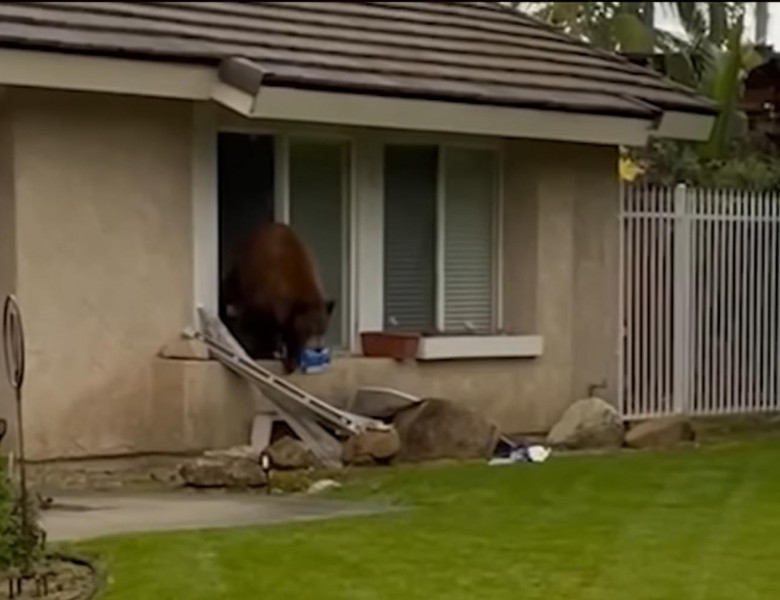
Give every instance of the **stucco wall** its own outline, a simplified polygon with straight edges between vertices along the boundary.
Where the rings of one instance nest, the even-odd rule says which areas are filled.
[[[158,350],[190,322],[193,296],[191,186],[191,106],[185,103],[114,96],[15,90],[8,128],[0,128],[0,185],[12,188],[7,196],[16,209],[15,259],[0,261],[0,286],[13,272],[27,325],[29,373],[26,410],[29,451],[32,459],[163,451],[188,451],[247,442],[254,404],[247,386],[214,362],[157,359]],[[446,397],[484,411],[508,432],[539,431],[549,427],[572,400],[585,394],[589,385],[607,381],[606,397],[614,399],[616,300],[616,150],[582,145],[518,141],[507,143],[505,157],[504,254],[504,322],[509,331],[542,334],[545,346],[542,357],[530,359],[399,364],[389,360],[338,358],[329,373],[294,377],[305,389],[344,406],[359,385],[393,386],[416,394]],[[2,174],[3,165],[13,165],[13,186]]]
[[[16,217],[13,184],[13,148],[11,124],[12,120],[9,99],[5,93],[0,93],[0,303],[8,293],[15,292],[16,282]],[[6,419],[9,425],[13,426],[13,393],[6,381],[4,368],[0,373],[0,418]],[[9,433],[2,444],[2,448],[12,448],[13,438]]]
[[[191,108],[186,103],[106,95],[18,90],[14,92],[13,130],[17,219],[18,290],[27,329],[28,371],[25,411],[28,450],[32,459],[158,450],[161,436],[157,429],[160,398],[154,395],[153,361],[161,346],[190,322],[192,293],[190,161]]]
[[[609,148],[538,142],[509,142],[505,156],[504,254],[504,322],[507,329],[516,333],[538,333],[544,337],[544,352],[539,358],[421,363],[351,357],[337,358],[325,374],[292,376],[292,380],[314,394],[339,406],[347,406],[357,386],[389,386],[421,396],[442,396],[484,412],[509,433],[543,431],[550,427],[572,401],[586,394],[590,385],[608,385],[597,393],[613,401],[615,394],[616,265],[617,255],[616,219],[618,205],[615,150]],[[226,406],[223,418],[235,419],[248,429],[251,418],[251,400],[248,389],[232,375],[203,362],[167,361],[171,372],[198,373],[201,381],[213,378],[212,389],[227,396],[222,400],[202,394],[201,388],[191,387],[183,404],[207,413],[220,405]],[[209,437],[210,429],[193,427],[189,437],[181,436],[184,446]],[[246,443],[238,425],[220,439]],[[268,362],[267,367],[278,370],[278,364]]]

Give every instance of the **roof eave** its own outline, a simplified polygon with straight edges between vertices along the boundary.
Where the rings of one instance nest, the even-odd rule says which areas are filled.
[[[651,137],[674,139],[689,141],[707,141],[710,137],[716,118],[716,114],[709,112],[694,113],[675,110],[666,110],[658,121],[656,127],[651,133]]]

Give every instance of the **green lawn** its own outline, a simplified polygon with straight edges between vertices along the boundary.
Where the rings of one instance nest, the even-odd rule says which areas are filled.
[[[101,556],[109,572],[107,599],[280,599],[429,600],[492,599],[748,600],[780,598],[780,439],[767,439],[750,443],[670,453],[552,459],[546,464],[491,467],[481,465],[437,466],[361,472],[341,495],[390,498],[416,508],[384,516],[238,530],[149,535],[98,540],[78,547]]]

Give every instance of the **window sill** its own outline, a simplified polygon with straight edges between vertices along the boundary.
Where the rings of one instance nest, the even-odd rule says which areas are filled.
[[[539,357],[543,351],[543,337],[536,335],[499,335],[477,336],[473,335],[457,336],[446,335],[440,336],[420,337],[417,358],[422,361],[457,359]]]

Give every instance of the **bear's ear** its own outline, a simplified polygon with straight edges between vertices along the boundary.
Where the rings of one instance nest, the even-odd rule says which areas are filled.
[[[335,307],[335,300],[327,300],[325,304],[328,317],[329,316],[331,316],[333,311]]]

